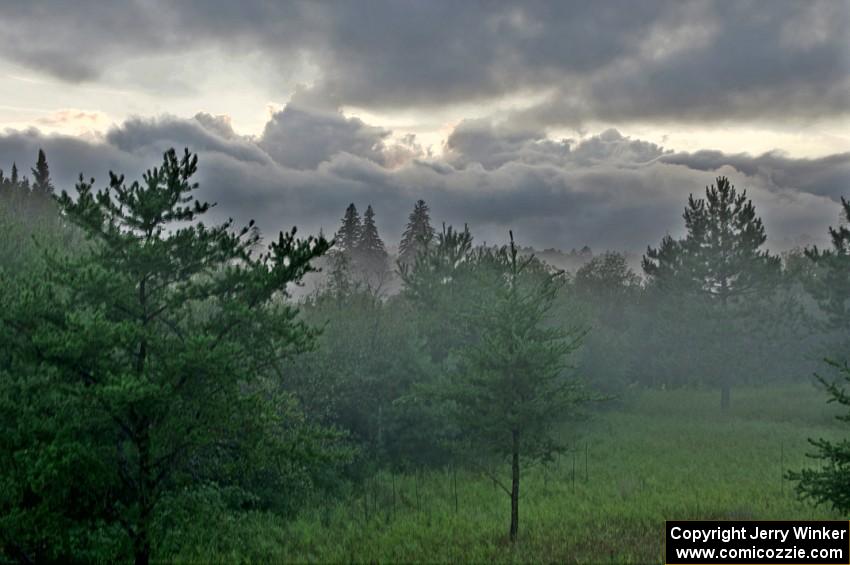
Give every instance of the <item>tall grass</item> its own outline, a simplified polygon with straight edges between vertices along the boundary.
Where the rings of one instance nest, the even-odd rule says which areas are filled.
[[[509,498],[488,479],[469,472],[457,472],[457,512],[450,472],[429,472],[420,477],[379,475],[367,491],[369,514],[367,521],[362,491],[346,500],[314,508],[287,525],[268,515],[253,516],[246,548],[224,554],[201,542],[173,557],[193,560],[307,562],[481,562],[660,563],[664,521],[668,519],[844,519],[826,508],[815,508],[796,499],[792,486],[782,479],[783,471],[812,464],[805,456],[808,437],[839,437],[843,432],[823,394],[807,384],[791,386],[734,390],[733,406],[727,414],[720,413],[717,391],[659,391],[636,393],[619,410],[602,413],[585,425],[585,434],[575,442],[575,451],[548,465],[528,469],[523,476],[520,510],[520,540],[513,549],[508,542]]]

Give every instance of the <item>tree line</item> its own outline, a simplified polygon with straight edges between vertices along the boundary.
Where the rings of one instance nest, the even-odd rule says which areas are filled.
[[[379,236],[371,204],[361,218],[351,203],[333,240],[283,231],[265,245],[257,225],[205,224],[209,204],[196,199],[197,156],[171,150],[137,182],[111,172],[103,190],[81,176],[73,193],[55,191],[41,150],[30,180],[0,172],[0,546],[3,557],[24,561],[132,559],[141,564],[166,554],[192,535],[193,514],[238,518],[265,512],[287,517],[310,505],[363,492],[377,471],[414,472],[430,468],[463,467],[485,475],[510,502],[509,539],[519,537],[521,480],[529,465],[543,464],[570,446],[583,413],[626,402],[634,388],[712,387],[720,392],[719,410],[730,411],[736,384],[808,378],[826,356],[841,377],[850,378],[845,359],[850,293],[850,232],[845,225],[831,229],[831,249],[812,248],[778,256],[765,249],[766,233],[753,202],[724,176],[685,203],[683,238],[666,237],[644,254],[641,277],[617,251],[595,256],[573,274],[551,267],[510,239],[504,246],[477,246],[468,227],[433,229],[427,203],[416,201],[393,264]],[[838,465],[792,473],[802,494],[847,510],[847,446],[814,442],[822,457]],[[299,301],[289,291],[324,261],[322,284]],[[850,401],[836,378],[820,377],[828,393],[846,406]],[[398,292],[385,292],[390,278],[398,279]],[[850,204],[842,200],[841,214],[850,221]]]

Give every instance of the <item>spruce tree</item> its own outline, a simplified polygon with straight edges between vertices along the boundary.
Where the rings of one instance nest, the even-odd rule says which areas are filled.
[[[433,228],[430,223],[429,209],[424,200],[418,200],[415,204],[414,208],[409,216],[409,220],[401,240],[399,247],[399,263],[411,264],[422,251],[430,244],[434,237],[435,233]]]
[[[235,232],[230,221],[213,227],[200,221],[211,205],[194,199],[197,159],[187,151],[181,158],[171,149],[163,157],[162,165],[148,171],[141,182],[125,183],[124,177],[110,173],[109,188],[95,192],[91,183],[79,180],[76,199],[63,191],[58,201],[64,215],[88,236],[88,244],[77,254],[48,253],[44,269],[17,293],[0,293],[0,339],[10,351],[11,368],[0,380],[0,422],[10,425],[2,434],[2,448],[17,464],[0,463],[4,494],[0,499],[0,544],[31,561],[123,561],[132,556],[136,563],[147,564],[156,550],[155,524],[168,514],[169,505],[197,492],[201,499],[224,489],[232,499],[267,505],[263,493],[296,492],[310,481],[301,475],[295,488],[286,482],[291,473],[309,469],[310,461],[321,457],[329,438],[310,440],[311,434],[272,378],[286,358],[311,346],[316,332],[299,320],[297,310],[285,299],[287,284],[297,283],[329,245],[324,239],[296,240],[295,231],[280,234],[267,253],[256,254],[259,235],[253,223]]]
[[[39,148],[36,167],[31,169],[33,177],[33,181],[32,188],[34,192],[43,195],[49,195],[53,193],[54,189],[50,176],[49,168],[44,151]]]
[[[354,203],[351,203],[346,210],[339,229],[334,239],[335,247],[337,251],[347,254],[350,258],[354,252],[361,238],[362,227],[360,218]]]
[[[370,204],[364,215],[360,238],[356,246],[354,255],[356,264],[365,274],[369,283],[381,283],[383,276],[387,271],[387,254],[384,244],[379,235],[374,219],[375,215]]]
[[[744,318],[738,309],[738,319],[734,308],[750,306],[759,295],[769,294],[776,283],[781,261],[762,248],[766,240],[765,228],[745,190],[739,194],[727,177],[718,177],[715,184],[705,189],[705,198],[695,198],[691,193],[683,215],[687,232],[684,238],[677,241],[667,235],[657,249],[649,248],[643,259],[643,267],[650,284],[672,300],[683,299],[676,310],[684,312],[680,306],[687,305],[701,311],[689,322],[691,331],[714,323],[713,336],[704,336],[705,346],[717,347],[716,355],[704,348],[702,354],[713,373],[713,380],[721,386],[721,408],[729,407],[733,366],[721,360],[731,353],[722,349],[734,346],[736,339],[745,337],[733,331],[735,322]]]

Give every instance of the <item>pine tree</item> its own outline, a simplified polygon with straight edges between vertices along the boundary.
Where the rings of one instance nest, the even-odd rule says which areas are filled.
[[[348,254],[350,258],[355,250],[361,238],[362,228],[360,217],[353,202],[346,209],[341,226],[334,239],[334,243],[337,251]]]
[[[370,204],[364,215],[360,238],[356,246],[354,255],[356,264],[366,275],[369,283],[380,283],[383,275],[387,272],[387,254],[384,244],[379,235],[374,219],[375,215]]]
[[[760,249],[767,240],[762,220],[756,216],[754,204],[746,196],[746,190],[739,194],[726,177],[717,177],[717,184],[706,188],[706,199],[696,199],[690,194],[684,216],[687,235],[677,242],[667,236],[658,249],[649,248],[643,260],[644,271],[651,280],[660,284],[676,283],[689,291],[703,294],[725,305],[731,300],[757,292],[763,288],[766,281],[765,276],[779,267],[779,258],[771,256],[768,251]]]
[[[769,292],[776,283],[781,261],[762,248],[766,240],[764,226],[745,190],[739,194],[726,177],[717,177],[716,184],[706,188],[704,200],[690,195],[683,216],[687,232],[684,238],[677,241],[667,235],[656,249],[648,248],[643,260],[643,267],[651,286],[666,292],[673,300],[682,295],[696,307],[704,306],[709,316],[715,316],[720,337],[726,342],[721,346],[716,336],[710,339],[719,348],[732,345],[736,337],[731,330],[734,316],[731,308],[744,306],[745,301]],[[730,404],[731,369],[708,361],[714,366],[715,378],[721,385],[721,405],[725,410]],[[697,318],[692,325],[696,329],[706,318]]]
[[[329,248],[323,239],[296,240],[294,231],[280,234],[267,253],[254,253],[260,236],[253,223],[235,232],[230,221],[212,227],[199,221],[210,205],[193,198],[197,158],[187,152],[180,158],[172,149],[165,154],[161,165],[146,172],[141,183],[125,184],[124,177],[110,173],[109,188],[96,192],[81,178],[75,199],[63,191],[58,200],[65,217],[86,233],[90,243],[77,254],[50,253],[43,272],[17,293],[0,293],[0,337],[15,365],[0,380],[0,415],[9,416],[12,433],[3,429],[3,449],[21,465],[0,465],[3,502],[16,505],[0,517],[0,543],[10,543],[34,561],[125,561],[131,554],[137,563],[146,564],[155,550],[154,526],[172,502],[201,491],[201,499],[220,488],[244,499],[260,501],[264,491],[289,492],[287,469],[306,469],[323,451],[329,436],[307,443],[311,434],[297,415],[289,416],[291,400],[282,396],[272,377],[286,358],[309,347],[317,333],[299,320],[297,310],[285,299],[287,286],[311,270],[310,262]],[[298,489],[311,481],[301,476]],[[299,440],[286,431],[298,429]]]
[[[795,472],[788,472],[787,476],[790,480],[797,481],[796,489],[799,496],[812,500],[817,504],[828,504],[838,512],[846,515],[850,510],[850,444],[847,440],[832,442],[825,439],[809,439],[810,444],[816,448],[817,452],[807,456],[825,463],[822,467],[815,469],[810,468]],[[817,378],[825,388],[830,397],[828,402],[836,402],[846,409],[850,409],[850,391],[846,388],[850,383],[850,366],[846,363],[829,362],[837,371],[843,383],[836,380],[827,380],[818,375]],[[840,421],[850,424],[850,412],[835,417]]]
[[[548,273],[533,257],[521,259],[511,236],[510,246],[495,250],[483,250],[479,256],[479,274],[490,271],[493,282],[497,282],[494,298],[481,302],[472,320],[480,339],[459,351],[457,375],[446,385],[444,395],[454,409],[454,416],[470,441],[470,449],[481,449],[509,459],[511,470],[510,488],[506,486],[494,475],[490,476],[511,499],[510,540],[514,543],[518,537],[521,461],[545,460],[560,449],[552,434],[555,424],[573,416],[576,405],[588,399],[578,382],[566,374],[569,356],[579,347],[584,332],[568,331],[562,324],[551,324],[551,312],[557,292],[563,281],[561,274]]]
[[[36,167],[32,169],[33,181],[32,188],[34,192],[44,195],[49,195],[53,193],[54,189],[51,179],[48,165],[44,151],[39,148]]]
[[[399,247],[399,263],[411,264],[422,251],[430,244],[434,237],[435,233],[433,228],[430,223],[429,208],[423,199],[416,202],[413,210],[409,216],[409,220],[401,240]]]
[[[14,187],[18,185],[19,181],[18,170],[15,162],[13,162],[11,170],[10,181],[10,182],[13,186]]]
[[[805,279],[807,287],[827,317],[828,328],[834,331],[842,342],[837,348],[846,349],[847,332],[850,327],[850,230],[846,224],[850,219],[850,201],[842,197],[839,226],[829,228],[833,249],[820,251],[817,247],[805,250],[805,254],[815,263],[817,276]],[[797,481],[797,493],[804,498],[810,498],[818,504],[828,504],[843,514],[850,512],[850,445],[847,441],[833,442],[824,439],[808,440],[818,451],[808,456],[826,463],[820,468],[788,473],[788,478]],[[850,410],[850,368],[846,359],[842,362],[830,360],[825,361],[837,371],[839,378],[828,380],[819,375],[815,376],[830,396],[828,402],[835,402]],[[850,412],[836,417],[842,422],[850,423]]]
[[[806,280],[807,289],[817,301],[822,311],[826,314],[829,328],[845,336],[850,330],[850,227],[846,224],[850,219],[850,200],[841,197],[841,221],[838,227],[829,227],[832,246],[830,250],[819,250],[816,246],[805,251],[806,256],[816,264],[817,275]]]

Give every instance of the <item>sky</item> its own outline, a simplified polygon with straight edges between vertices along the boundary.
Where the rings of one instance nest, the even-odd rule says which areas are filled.
[[[639,253],[668,234],[681,235],[685,200],[724,175],[753,199],[774,250],[827,241],[827,226],[838,223],[839,199],[850,191],[850,1],[670,2],[647,1],[457,2],[446,1],[270,2],[264,0],[34,1],[4,0],[0,5],[0,169],[31,167],[39,147],[45,150],[58,187],[71,191],[80,172],[104,186],[110,169],[134,178],[158,163],[165,148],[188,148],[200,155],[199,197],[216,203],[215,218],[255,219],[267,235],[297,225],[300,233],[335,232],[347,203],[374,207],[379,230],[390,248],[396,244],[416,199],[429,202],[434,222],[469,226],[479,242],[502,243],[511,228],[520,242],[537,247],[613,249]]]

